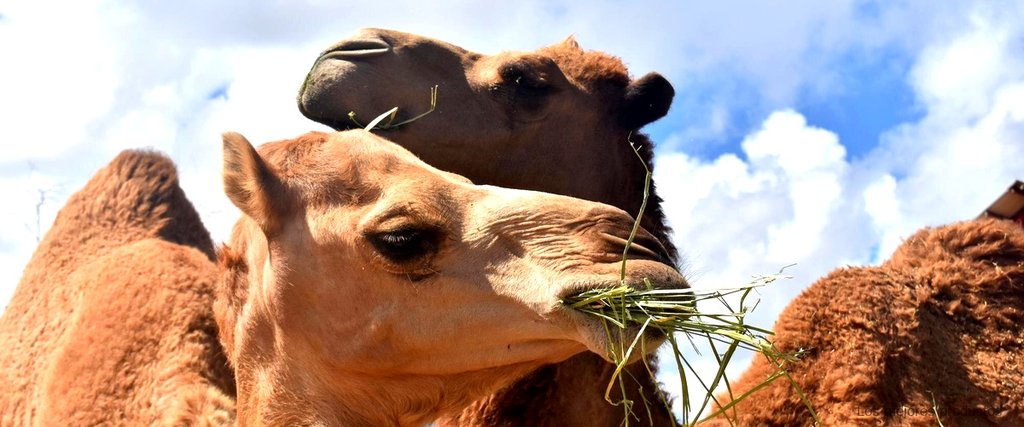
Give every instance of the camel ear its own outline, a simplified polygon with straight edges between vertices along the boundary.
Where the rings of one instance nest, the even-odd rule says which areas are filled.
[[[637,129],[664,116],[668,112],[675,93],[671,84],[661,75],[657,73],[650,73],[630,83],[626,90],[622,109],[620,113],[620,123],[628,129]]]
[[[570,35],[560,43],[562,45],[571,49],[577,50],[581,50],[580,46],[574,35]]]
[[[276,234],[279,230],[281,219],[284,213],[281,204],[284,199],[283,186],[278,178],[245,137],[238,133],[228,132],[223,134],[223,165],[222,174],[225,193],[232,202],[237,207],[247,216],[253,219],[267,235]]]

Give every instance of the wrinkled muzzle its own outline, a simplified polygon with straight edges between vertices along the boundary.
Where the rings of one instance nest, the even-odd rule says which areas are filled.
[[[640,227],[630,241],[633,219],[623,214],[605,224],[600,224],[587,233],[593,249],[594,258],[603,273],[601,278],[564,289],[560,294],[560,302],[585,292],[590,295],[600,291],[625,286],[636,290],[653,289],[680,289],[689,288],[687,281],[674,265],[666,247],[651,234]],[[591,310],[577,310],[565,304],[560,308],[566,310],[574,322],[581,341],[591,351],[610,361],[622,358],[628,348],[634,345],[628,360],[636,361],[643,355],[652,353],[664,342],[665,337],[656,326],[650,325],[642,331],[642,318],[626,323],[624,328],[595,314],[593,310],[610,310],[600,301],[596,301],[586,307]]]

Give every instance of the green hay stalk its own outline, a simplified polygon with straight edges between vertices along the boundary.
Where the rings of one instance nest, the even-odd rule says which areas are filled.
[[[646,173],[643,201],[624,251],[620,273],[620,286],[611,289],[591,290],[562,299],[562,305],[603,320],[609,344],[609,354],[616,367],[605,393],[605,400],[614,405],[622,405],[624,410],[624,425],[629,425],[634,403],[627,399],[627,386],[622,375],[623,369],[638,345],[646,356],[644,333],[648,328],[654,328],[665,335],[673,351],[680,375],[683,423],[689,426],[697,424],[701,415],[712,401],[719,408],[707,417],[723,416],[732,425],[737,424],[736,404],[778,378],[786,377],[809,411],[816,425],[820,425],[820,421],[803,392],[786,370],[788,365],[797,361],[801,353],[789,354],[777,350],[771,343],[772,331],[744,323],[744,317],[757,305],[746,302],[752,291],[787,276],[783,276],[784,266],[777,274],[758,277],[745,286],[731,289],[707,290],[683,289],[654,289],[648,280],[643,279],[647,289],[636,289],[626,284],[626,256],[637,232],[649,195],[651,173],[644,162]],[[738,397],[734,396],[725,372],[736,351],[740,348],[756,352],[767,358],[778,369],[763,382]],[[708,343],[719,367],[710,384],[706,384],[691,364],[683,356],[676,334],[684,335],[696,349],[695,338]],[[686,378],[686,368],[693,372],[706,394],[699,408],[695,412],[689,400],[690,387]],[[723,310],[715,312],[698,310],[697,303],[702,301],[717,301]],[[629,344],[623,341],[625,328],[639,325],[639,332]],[[725,386],[730,402],[719,402],[714,392],[721,383]],[[739,309],[733,309],[725,298],[730,296],[740,296]],[[610,395],[616,382],[623,398],[615,402]],[[671,419],[675,420],[666,396],[659,396]],[[643,161],[637,146],[630,142],[635,154]],[[644,406],[650,419],[650,402],[644,401]],[[724,346],[725,350],[720,352],[718,346]]]

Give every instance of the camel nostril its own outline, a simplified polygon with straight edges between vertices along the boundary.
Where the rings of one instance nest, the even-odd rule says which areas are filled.
[[[377,56],[385,54],[391,51],[391,46],[383,40],[378,38],[354,38],[344,40],[328,48],[321,56],[321,58],[328,59],[340,59],[363,58]]]
[[[629,254],[634,255],[672,265],[671,257],[669,256],[666,248],[656,239],[648,233],[641,231],[635,237],[629,247]],[[618,247],[624,249],[628,241],[627,239],[601,231],[601,235],[605,240],[614,244]]]
[[[635,238],[631,247],[636,246],[641,247],[654,254],[653,258],[661,262],[669,265],[673,264],[672,258],[668,253],[667,248],[657,239],[645,232],[638,234]]]

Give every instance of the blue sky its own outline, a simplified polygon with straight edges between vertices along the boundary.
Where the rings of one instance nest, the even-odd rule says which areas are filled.
[[[7,301],[35,245],[66,198],[123,148],[151,147],[166,152],[178,162],[184,188],[218,242],[238,215],[219,191],[219,133],[239,130],[255,142],[286,138],[322,127],[303,118],[294,106],[294,94],[318,51],[363,26],[385,27],[427,35],[484,53],[538,48],[574,34],[584,48],[602,50],[622,57],[636,77],[653,70],[663,73],[676,87],[677,97],[669,115],[646,128],[658,145],[655,179],[696,287],[730,286],[794,262],[793,279],[765,291],[753,321],[768,326],[794,295],[833,268],[880,262],[914,229],[972,218],[1024,173],[1024,5],[1019,1],[987,0],[937,3],[923,0],[884,2],[854,0],[770,2],[597,1],[579,2],[528,0],[498,5],[460,1],[329,4],[321,2],[208,2],[0,1],[0,137],[6,152],[0,159],[0,280],[0,305]]]

